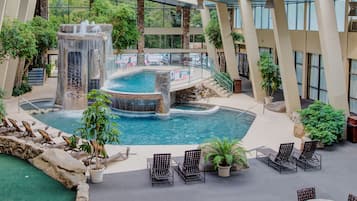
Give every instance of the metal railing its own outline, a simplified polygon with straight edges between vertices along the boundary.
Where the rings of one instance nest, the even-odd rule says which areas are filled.
[[[232,80],[225,75],[221,72],[218,71],[213,62],[211,59],[208,59],[208,63],[211,69],[212,74],[216,82],[222,87],[230,94],[234,93],[233,92],[233,80]]]

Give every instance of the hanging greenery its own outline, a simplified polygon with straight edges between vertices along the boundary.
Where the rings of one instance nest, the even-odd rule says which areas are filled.
[[[313,140],[317,140],[326,145],[330,145],[342,138],[346,122],[345,116],[343,111],[334,109],[331,105],[323,103],[319,101],[316,101],[307,108],[300,111],[299,112],[301,119],[301,121],[304,126],[305,131],[309,134],[309,137]]]
[[[6,111],[3,100],[4,94],[3,90],[0,89],[0,119],[1,119],[5,118],[6,114]]]

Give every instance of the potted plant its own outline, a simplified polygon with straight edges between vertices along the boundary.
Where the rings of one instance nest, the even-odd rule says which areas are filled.
[[[259,69],[261,73],[262,79],[261,86],[264,91],[265,91],[266,95],[265,100],[265,104],[268,104],[272,102],[273,96],[273,95],[281,85],[281,81],[279,69],[278,65],[275,64],[270,53],[265,52],[260,55],[260,59],[258,62]]]
[[[345,127],[346,123],[346,119],[344,114],[342,110],[338,110],[334,109],[331,105],[323,103],[319,101],[316,101],[307,108],[300,111],[299,112],[304,129],[308,135],[312,140],[316,140],[320,141],[319,146],[321,148],[325,145],[331,145],[341,139],[344,132]]]
[[[207,153],[205,156],[205,160],[211,162],[214,166],[215,169],[218,169],[218,175],[222,177],[226,177],[230,176],[230,170],[233,165],[244,167],[248,167],[247,161],[246,152],[244,148],[240,144],[239,140],[233,140],[226,138],[221,139],[215,138],[207,144],[202,147]]]
[[[103,181],[104,166],[101,163],[99,159],[101,153],[99,152],[104,151],[104,145],[108,143],[119,143],[119,137],[120,133],[116,124],[113,120],[116,116],[112,114],[112,111],[110,107],[111,101],[109,95],[99,90],[93,90],[87,95],[88,100],[93,101],[83,113],[81,121],[81,126],[78,131],[82,138],[88,141],[81,145],[81,149],[89,153],[93,153],[95,160],[95,166],[90,168],[90,174],[92,183],[99,183]],[[94,142],[92,147],[89,144],[90,141],[95,142],[95,147]],[[98,148],[101,147],[102,149]]]

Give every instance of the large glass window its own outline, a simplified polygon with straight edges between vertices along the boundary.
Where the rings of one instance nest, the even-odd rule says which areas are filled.
[[[241,28],[242,26],[242,21],[241,17],[240,8],[235,8],[235,12],[234,16],[235,14],[234,27],[237,28]]]
[[[302,3],[290,3],[286,5],[286,11],[288,19],[288,25],[290,30],[303,30],[304,28],[304,4]]]
[[[181,35],[145,35],[145,48],[159,48],[163,49],[178,48],[182,48],[182,40]]]
[[[271,9],[265,8],[262,6],[257,6],[252,8],[254,9],[253,10],[254,22],[257,29],[272,29],[271,13],[270,10]]]
[[[181,27],[181,16],[182,12],[180,8],[178,7],[171,6],[164,4],[149,1],[145,1],[145,9],[144,14],[145,12],[145,17],[144,21],[145,27],[168,27],[166,28],[175,27]]]
[[[335,10],[337,22],[338,31],[341,32],[345,31],[344,30],[345,14],[345,0],[334,0],[335,2]],[[308,6],[307,25],[308,25],[307,29],[311,31],[317,31],[318,29],[317,17],[315,5],[315,2],[311,2],[307,4],[309,5]]]
[[[323,64],[322,56],[317,54],[309,54],[309,98],[313,100],[319,100],[325,103],[328,103],[327,91],[325,75]]]
[[[303,52],[297,52],[297,50],[294,54],[295,58],[295,65],[297,81],[298,85],[299,95],[302,96],[302,90],[303,74],[303,62],[304,56]]]
[[[350,111],[355,114],[357,114],[357,60],[351,60],[350,71],[350,86],[349,95]]]

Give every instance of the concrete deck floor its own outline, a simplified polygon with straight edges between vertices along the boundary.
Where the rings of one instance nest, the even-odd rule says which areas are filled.
[[[346,143],[342,145],[335,145],[334,150],[326,151],[328,150],[320,151],[322,155],[322,170],[310,171],[305,172],[299,168],[297,173],[285,174],[281,174],[257,160],[253,159],[250,160],[250,168],[244,171],[236,173],[232,176],[228,178],[220,178],[214,173],[210,173],[206,174],[206,183],[185,184],[179,176],[175,173],[175,184],[172,186],[151,186],[149,175],[147,170],[132,171],[128,172],[105,175],[103,184],[90,184],[90,195],[91,201],[138,201],[142,200],[149,201],[292,201],[297,200],[296,190],[301,188],[310,187],[316,187],[317,198],[322,198],[337,201],[347,201],[347,195],[350,193],[357,194],[357,176],[356,172],[357,156],[357,145]]]

